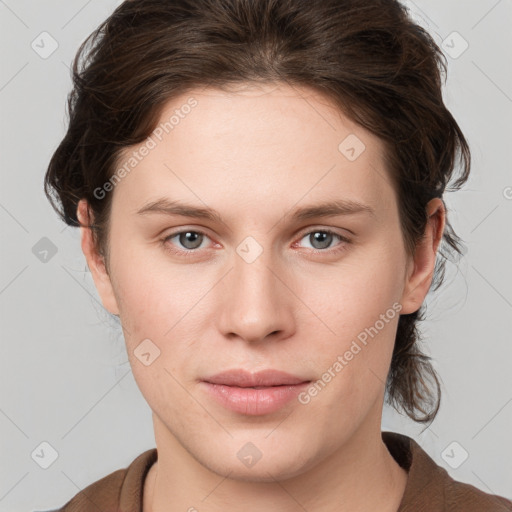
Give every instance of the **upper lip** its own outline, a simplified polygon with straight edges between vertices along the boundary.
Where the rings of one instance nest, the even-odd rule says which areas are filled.
[[[252,373],[242,369],[233,369],[222,372],[202,380],[210,383],[241,387],[271,386],[286,385],[294,385],[310,381],[282,371],[271,369],[264,370]]]

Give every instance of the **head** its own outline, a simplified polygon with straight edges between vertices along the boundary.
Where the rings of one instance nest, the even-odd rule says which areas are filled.
[[[447,219],[443,196],[460,159],[462,172],[451,188],[460,188],[469,176],[470,154],[464,136],[444,104],[441,92],[445,61],[431,37],[408,18],[405,8],[393,0],[254,1],[234,0],[137,0],[124,2],[81,46],[73,66],[74,87],[68,102],[70,118],[68,132],[52,157],[45,181],[45,192],[66,223],[82,228],[82,246],[105,308],[120,317],[135,379],[158,419],[193,454],[201,452],[212,466],[223,467],[221,454],[261,428],[264,433],[281,412],[248,421],[215,405],[210,412],[235,436],[236,442],[202,409],[201,380],[223,370],[277,368],[318,383],[285,410],[295,412],[262,446],[281,453],[278,463],[291,474],[329,452],[371,421],[377,422],[384,398],[418,422],[432,422],[439,407],[440,387],[434,369],[419,347],[423,300],[430,289],[441,286],[446,258],[460,252],[460,241]],[[361,207],[360,211],[332,216],[297,216],[298,210],[328,202]],[[301,461],[287,459],[286,443],[309,439]],[[136,353],[144,339],[155,357],[149,366],[142,364]],[[178,203],[196,207],[184,217],[177,214]],[[162,213],[163,200],[172,203],[174,214]],[[209,209],[211,216],[199,216],[197,208]],[[211,435],[220,439],[216,449],[211,446]]]

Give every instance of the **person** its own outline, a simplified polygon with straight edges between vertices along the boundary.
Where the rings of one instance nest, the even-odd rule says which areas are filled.
[[[111,473],[70,498],[59,511],[112,510],[127,512],[258,511],[494,511],[512,510],[512,502],[451,478],[414,440],[402,434],[381,431],[382,408],[387,401],[419,423],[430,424],[440,407],[440,384],[430,360],[418,347],[422,304],[429,289],[439,287],[447,255],[460,253],[461,241],[449,223],[442,195],[458,170],[454,190],[465,184],[470,172],[470,150],[461,130],[443,102],[441,88],[447,62],[429,34],[411,20],[405,7],[395,0],[127,0],[81,45],[73,65],[74,86],[69,98],[69,129],[50,160],[44,191],[65,223],[80,227],[82,249],[104,307],[120,319],[133,376],[152,411],[156,447],[141,454],[126,468]]]

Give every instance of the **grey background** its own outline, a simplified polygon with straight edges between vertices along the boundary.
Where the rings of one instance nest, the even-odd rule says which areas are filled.
[[[2,61],[0,74],[1,148],[0,222],[2,231],[0,278],[1,344],[0,371],[0,511],[27,511],[57,508],[85,487],[114,470],[127,466],[141,452],[154,446],[150,411],[131,374],[119,325],[103,310],[80,248],[79,231],[62,225],[43,194],[42,182],[48,161],[66,130],[65,100],[70,88],[69,65],[81,42],[109,14],[119,2],[94,0],[44,1],[0,0],[0,30]],[[443,403],[437,419],[426,431],[386,407],[382,429],[399,431],[414,437],[440,466],[444,466],[454,478],[512,499],[512,373],[509,368],[512,357],[512,238],[510,226],[512,207],[512,175],[510,161],[512,94],[512,70],[510,66],[512,7],[511,0],[450,1],[444,0],[407,2],[415,19],[432,33],[439,44],[444,40],[449,66],[444,98],[468,139],[473,153],[472,177],[462,191],[445,196],[454,228],[466,243],[468,251],[458,268],[448,263],[446,283],[440,291],[427,297],[429,320],[422,325],[427,348],[443,381]],[[41,442],[48,442],[59,455],[47,469],[41,468],[52,452]],[[36,53],[51,50],[51,40],[39,34],[46,30],[59,46],[50,56]]]

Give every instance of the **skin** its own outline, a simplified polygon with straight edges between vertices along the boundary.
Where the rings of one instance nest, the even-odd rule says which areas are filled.
[[[199,89],[168,102],[161,115],[164,122],[192,96],[199,102],[114,189],[110,222],[109,259],[106,263],[95,248],[90,229],[81,227],[82,248],[105,309],[120,317],[134,378],[152,410],[158,459],[145,480],[143,512],[264,510],[283,511],[397,511],[408,475],[394,460],[380,437],[385,380],[389,369],[399,315],[395,315],[308,405],[294,399],[272,415],[250,416],[231,411],[214,402],[202,389],[201,379],[226,369],[243,368],[253,372],[271,367],[317,382],[365,328],[372,326],[396,302],[404,315],[420,308],[432,281],[436,255],[446,219],[442,199],[433,199],[427,206],[429,218],[424,237],[413,255],[407,255],[399,223],[397,198],[384,162],[383,141],[342,115],[326,98],[311,89],[274,85],[239,87],[228,92],[215,89]],[[351,199],[373,207],[375,216],[363,213],[293,222],[290,211],[330,199]],[[213,208],[222,216],[223,222],[160,214],[136,215],[140,207],[162,197]],[[349,134],[355,134],[367,147],[355,161],[349,161],[337,148]],[[146,367],[133,352],[147,337],[160,349],[160,356]],[[264,250],[251,264],[238,255],[237,246],[250,235]],[[263,455],[251,468],[241,463],[236,453],[251,441]],[[327,228],[350,239],[349,244],[333,236],[321,246],[312,235]],[[196,243],[178,236],[161,241],[180,229],[207,233]],[[81,222],[89,221],[84,199],[77,208]],[[190,258],[170,252],[171,248],[191,253]]]

